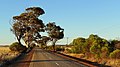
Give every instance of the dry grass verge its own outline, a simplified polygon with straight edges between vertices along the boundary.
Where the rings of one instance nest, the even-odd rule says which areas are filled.
[[[0,47],[0,65],[7,61],[11,60],[20,54],[21,53],[17,52],[10,51],[9,47]]]
[[[79,54],[69,53],[61,52],[61,53],[71,56],[78,58],[84,59],[92,62],[98,62],[99,64],[103,64],[113,67],[120,67],[120,59],[108,59],[110,58],[104,59],[106,58],[102,59],[95,59],[94,57],[88,58],[85,57],[84,54]]]

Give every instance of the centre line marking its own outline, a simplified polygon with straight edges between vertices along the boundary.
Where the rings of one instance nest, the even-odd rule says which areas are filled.
[[[57,64],[56,62],[55,64],[59,66],[58,62]]]

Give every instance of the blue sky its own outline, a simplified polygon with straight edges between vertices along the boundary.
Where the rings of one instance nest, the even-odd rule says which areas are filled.
[[[32,7],[30,6],[35,6],[40,7],[44,9],[46,13],[40,17],[44,22],[45,24],[49,22],[56,22],[57,25],[59,25],[65,29],[65,38],[61,41],[59,42],[64,43],[66,43],[66,37],[69,37],[69,42],[71,42],[73,38],[80,37],[86,37],[86,38],[91,34],[96,34],[106,39],[112,39],[119,38],[120,36],[120,0],[1,0],[0,5],[0,44],[9,44],[15,41],[16,40],[14,35],[10,31],[10,27],[11,27],[9,23],[13,16],[18,15],[25,11],[25,8]]]

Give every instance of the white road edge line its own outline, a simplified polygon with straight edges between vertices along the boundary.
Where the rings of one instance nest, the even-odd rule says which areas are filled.
[[[55,64],[59,66],[58,62],[57,64],[56,62]]]

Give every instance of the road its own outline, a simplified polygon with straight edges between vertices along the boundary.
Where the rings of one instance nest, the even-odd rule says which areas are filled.
[[[42,50],[42,49],[37,48],[35,49],[34,50],[34,54],[33,52],[32,61],[31,59],[29,67],[89,67],[87,66],[86,66],[77,62],[76,62],[72,60],[67,59],[61,56],[59,56],[53,53]]]

